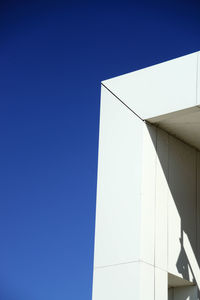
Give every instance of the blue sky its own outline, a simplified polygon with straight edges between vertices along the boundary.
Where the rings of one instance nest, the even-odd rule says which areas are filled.
[[[200,50],[200,4],[196,1],[105,1],[97,2],[87,1],[83,2],[43,1],[11,1],[7,0],[0,3],[0,193],[0,300],[91,300],[93,256],[96,183],[98,147],[99,108],[100,100],[100,84],[102,80],[193,52]]]

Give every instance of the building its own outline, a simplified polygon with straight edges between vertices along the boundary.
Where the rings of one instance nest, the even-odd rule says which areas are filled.
[[[111,79],[102,82],[101,97],[97,196],[95,240],[94,270],[93,285],[93,300],[194,300],[199,299],[200,279],[200,106],[200,53],[192,54]]]

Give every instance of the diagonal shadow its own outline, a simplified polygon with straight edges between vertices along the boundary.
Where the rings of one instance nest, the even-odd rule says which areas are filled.
[[[174,137],[160,129],[152,125],[147,125],[147,127],[158,158],[162,168],[168,187],[170,193],[168,201],[171,201],[170,208],[168,211],[168,222],[170,218],[175,227],[178,223],[179,229],[177,236],[177,228],[175,228],[174,233],[168,241],[168,249],[172,249],[176,243],[179,247],[178,255],[175,250],[172,260],[175,259],[175,268],[180,277],[190,281],[192,276],[194,281],[198,286],[199,291],[200,289],[200,271],[199,267],[200,257],[200,251],[198,243],[200,230],[199,221],[200,213],[197,208],[200,207],[200,198],[198,194],[198,189],[200,186],[200,182],[198,182],[198,155],[200,155],[199,151],[195,149]],[[166,155],[161,154],[158,144],[166,151]],[[162,137],[167,134],[168,135],[168,139]],[[155,139],[155,130],[156,132],[156,142]],[[187,247],[185,242],[187,239]],[[157,200],[162,201],[162,198]],[[172,259],[169,256],[169,261]]]

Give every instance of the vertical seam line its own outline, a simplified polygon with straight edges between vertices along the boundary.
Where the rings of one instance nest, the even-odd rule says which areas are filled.
[[[198,250],[198,152],[196,149],[196,254]]]
[[[196,106],[198,103],[198,80],[199,74],[198,76],[199,68],[199,51],[197,54],[197,59],[196,74]]]
[[[155,163],[155,193],[154,200],[155,198],[154,209],[154,300],[156,300],[156,273],[155,275],[156,270],[155,266],[156,262],[156,209],[157,205],[156,207],[157,195],[156,191],[157,175],[157,149],[158,151],[157,147],[158,131],[157,126],[156,129],[156,146]]]
[[[169,270],[169,189],[168,187],[167,194],[167,270]],[[169,151],[170,147],[169,143],[170,139],[169,141],[169,135],[167,132],[167,180],[169,184],[169,164],[170,166],[169,161]]]

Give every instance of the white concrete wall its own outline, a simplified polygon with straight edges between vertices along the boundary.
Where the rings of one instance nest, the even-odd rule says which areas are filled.
[[[141,193],[142,138],[143,123],[111,94],[106,89],[102,87],[99,150],[98,177],[97,196],[96,219],[95,249],[94,262],[94,268],[137,261],[140,253],[139,241],[140,237],[140,218],[141,204],[140,197]]]
[[[200,198],[199,193],[200,183],[199,179],[200,173],[200,155],[199,151],[177,139],[164,131],[157,129],[157,153],[158,157],[156,189],[160,190],[160,194],[156,193],[156,211],[159,210],[156,219],[156,231],[161,233],[157,235],[155,253],[156,265],[159,260],[159,266],[168,272],[186,280],[197,284],[198,289],[200,289],[200,271],[199,267],[200,247]],[[174,296],[173,300],[186,299],[199,299],[197,296],[197,289],[192,287],[183,289],[174,289]],[[168,259],[165,260],[161,259],[164,257]],[[167,270],[165,266],[167,260]],[[166,215],[167,217],[167,227],[166,224]]]
[[[106,89],[102,86],[99,149],[97,198],[95,242],[93,300],[131,300],[135,299],[142,300],[167,300],[168,296],[168,272],[189,281],[196,281],[200,288],[200,275],[198,263],[200,259],[200,209],[200,193],[199,189],[200,167],[200,153],[194,149],[162,130],[151,125],[147,125]],[[172,300],[178,300],[182,298],[180,290],[176,290],[178,295]]]
[[[167,182],[168,166],[168,142],[169,138],[167,133],[161,130],[157,129],[157,135],[156,150],[157,154],[156,167],[156,195],[155,218],[155,265],[163,270],[167,270],[168,258],[167,251],[168,245],[167,247],[168,239],[168,205],[169,187]]]
[[[94,268],[93,291],[93,300],[130,299],[139,299],[140,288],[139,287],[143,275],[139,261],[140,247],[141,184],[142,171],[141,167],[142,163],[143,123],[129,110],[109,92],[102,86],[101,97],[100,132],[99,143],[98,176],[96,218],[95,243]]]
[[[129,107],[140,116],[140,118],[144,120],[190,107],[197,106],[197,79],[198,59],[199,51],[185,56],[136,71],[103,81],[103,83]]]
[[[190,281],[197,280],[198,273],[197,266],[199,259],[200,247],[198,246],[200,233],[199,212],[198,207],[200,202],[198,190],[199,188],[198,174],[200,169],[199,158],[199,152],[193,148],[159,129],[157,129],[157,153],[158,157],[157,164],[157,178],[156,189],[161,192],[156,194],[156,211],[158,211],[156,215],[156,232],[158,232],[156,240],[156,265],[166,270],[166,261],[167,263],[167,271],[170,273]]]
[[[152,139],[156,138],[156,129],[150,126],[151,138],[145,124],[107,90],[102,86],[99,148],[98,176],[96,221],[94,267],[93,300],[130,299],[146,299],[148,294],[148,299],[153,300],[155,292],[154,289],[155,273],[154,266],[154,246],[155,224],[154,218],[155,208],[155,190],[155,179],[156,153]]]
[[[197,201],[196,188],[196,150],[172,137],[169,135],[169,158],[168,162],[169,168],[169,183],[170,193],[168,203],[168,244],[168,269],[170,273],[183,277],[185,279],[192,281],[193,279],[189,265],[189,259],[185,253],[184,240],[184,232],[188,237],[194,253],[196,250],[197,223],[196,212]]]

